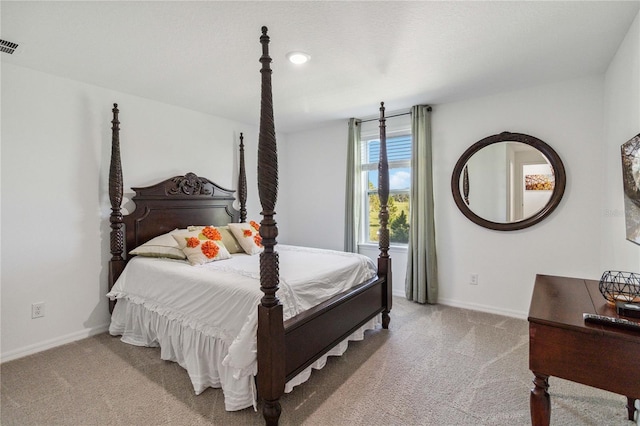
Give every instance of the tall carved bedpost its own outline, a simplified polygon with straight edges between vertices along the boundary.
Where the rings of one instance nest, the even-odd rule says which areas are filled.
[[[388,209],[389,187],[389,177],[387,153],[386,140],[386,123],[384,102],[381,102],[379,123],[380,135],[380,151],[378,169],[378,194],[380,202],[380,209],[379,216],[380,226],[378,235],[379,241],[378,276],[386,276],[386,288],[383,294],[383,305],[385,308],[382,313],[382,322],[383,328],[387,329],[390,321],[389,315],[392,305],[392,292],[391,259],[388,254],[389,246],[389,232],[388,225],[389,213]]]
[[[260,275],[261,289],[264,295],[258,308],[258,332],[257,336],[258,356],[258,374],[257,378],[258,392],[263,401],[263,415],[267,425],[277,425],[281,410],[279,399],[284,394],[285,378],[285,369],[283,309],[276,295],[279,282],[279,267],[278,254],[274,249],[278,232],[276,221],[274,220],[278,181],[277,147],[276,143],[272,96],[270,59],[268,46],[270,40],[267,34],[267,27],[262,27],[262,34],[260,41],[262,45],[261,68],[262,85],[258,157],[258,187],[263,217],[260,228],[260,234],[264,249],[260,256]]]
[[[124,235],[123,216],[121,212],[121,206],[123,195],[123,182],[119,139],[119,135],[118,104],[114,103],[113,111],[112,130],[112,148],[109,175],[109,195],[111,206],[110,225],[111,229],[110,238],[110,251],[112,255],[109,265],[109,291],[124,269],[125,263],[123,256],[124,246]],[[109,301],[109,309],[111,313],[115,305],[115,301]]]
[[[240,206],[240,222],[246,222],[247,212],[246,208],[247,192],[246,172],[245,167],[245,159],[243,137],[243,133],[240,133],[240,143],[239,152],[240,158],[238,184],[238,191]]]

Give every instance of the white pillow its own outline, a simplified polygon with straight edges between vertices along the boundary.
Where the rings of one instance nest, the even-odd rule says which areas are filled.
[[[175,229],[175,230],[165,234],[156,237],[130,251],[129,254],[150,257],[159,257],[175,259],[186,259],[186,256],[180,248],[172,235],[173,234],[180,231],[179,229]]]
[[[172,236],[184,253],[191,265],[201,265],[209,262],[231,258],[230,254],[222,242],[222,238],[220,233],[216,227],[207,226],[202,229],[190,232],[173,234]]]
[[[256,221],[251,221],[248,223],[229,223],[228,226],[231,232],[245,252],[250,255],[253,255],[262,252],[264,249],[261,242],[261,238],[259,232],[260,225]]]

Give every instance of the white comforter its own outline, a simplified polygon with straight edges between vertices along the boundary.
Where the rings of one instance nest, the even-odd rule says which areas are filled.
[[[263,294],[259,288],[259,256],[239,254],[227,260],[213,262],[200,266],[191,266],[185,261],[138,257],[132,259],[107,296],[118,300],[109,330],[112,335],[121,335],[124,342],[141,346],[161,346],[161,358],[177,362],[188,371],[196,393],[200,393],[208,387],[223,387],[226,410],[238,410],[255,404],[255,391],[253,377],[257,371],[256,345],[257,307]],[[278,296],[283,305],[285,320],[351,287],[374,277],[376,272],[375,264],[368,257],[356,254],[317,249],[278,245],[280,281]],[[287,390],[309,378],[310,368],[288,383]],[[327,355],[339,355],[347,348],[345,342]],[[325,361],[325,357],[312,367],[321,368]],[[377,321],[373,321],[364,328],[373,328]],[[360,331],[354,339],[361,339],[364,331]]]

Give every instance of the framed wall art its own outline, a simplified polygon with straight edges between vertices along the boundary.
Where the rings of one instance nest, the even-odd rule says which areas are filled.
[[[623,180],[626,230],[626,238],[630,241],[640,245],[640,133],[622,145],[621,146],[621,153]]]

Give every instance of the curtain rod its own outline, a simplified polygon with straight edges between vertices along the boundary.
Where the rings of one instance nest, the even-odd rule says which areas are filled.
[[[403,113],[399,113],[384,117],[387,118],[392,118],[400,116],[409,115],[411,114],[411,111],[410,111]],[[360,120],[360,123],[375,121],[377,121],[380,119],[378,118],[370,118],[372,119]],[[431,106],[428,106],[428,111],[430,111],[432,110]]]
[[[393,115],[387,116],[384,118],[391,118],[400,116],[409,115],[411,114],[410,110],[409,112],[395,114]],[[374,121],[378,121],[380,119],[378,118],[373,118],[365,120],[360,120],[361,123]]]

